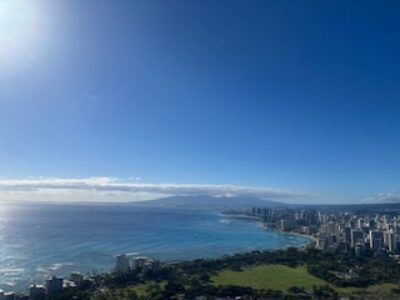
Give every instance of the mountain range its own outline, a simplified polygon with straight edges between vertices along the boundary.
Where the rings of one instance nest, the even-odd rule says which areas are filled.
[[[260,207],[282,207],[287,205],[285,203],[268,200],[258,199],[260,198],[246,196],[230,197],[223,196],[219,197],[199,195],[194,196],[173,196],[155,200],[142,201],[138,202],[132,202],[132,204],[141,206],[152,207],[171,207],[194,208],[208,208],[212,209],[221,208],[237,208]]]

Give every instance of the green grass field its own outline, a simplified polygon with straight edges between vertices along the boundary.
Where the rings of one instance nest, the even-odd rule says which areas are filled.
[[[369,287],[364,289],[358,288],[341,288],[334,286],[323,280],[309,274],[305,266],[301,266],[293,268],[283,265],[262,265],[250,268],[247,268],[240,272],[229,270],[222,271],[217,275],[212,278],[213,284],[217,286],[234,285],[245,287],[251,287],[255,289],[272,289],[284,291],[291,287],[295,286],[302,287],[306,289],[310,289],[314,286],[321,286],[328,285],[330,286],[339,292],[349,294],[362,291],[370,293],[383,292],[391,292],[389,291],[397,286],[394,284],[388,283]]]
[[[140,284],[132,287],[131,289],[133,289],[136,293],[139,297],[140,296],[146,295],[146,292],[148,288],[153,282],[149,282],[151,283]],[[163,289],[165,287],[166,283],[164,280],[163,282],[159,283],[161,289]]]
[[[272,289],[285,291],[290,287],[294,286],[303,287],[307,289],[311,289],[313,285],[319,286],[326,285],[326,282],[309,274],[305,266],[294,268],[282,265],[262,265],[256,267],[244,269],[244,270],[240,272],[229,270],[225,270],[221,272],[216,276],[212,278],[214,285],[219,286],[230,285],[234,285],[246,287],[251,287],[255,289]]]
[[[215,276],[211,278],[213,285],[218,286],[235,285],[245,287],[251,287],[255,289],[270,289],[279,290],[286,292],[288,288],[295,286],[304,288],[307,290],[312,289],[313,286],[320,286],[329,285],[341,294],[349,295],[356,293],[373,295],[378,294],[384,298],[388,295],[387,299],[394,299],[392,289],[399,286],[392,283],[386,283],[372,286],[365,288],[357,288],[353,287],[343,288],[337,287],[308,273],[306,266],[301,266],[293,268],[283,265],[261,265],[256,267],[245,268],[241,271],[234,271],[227,269],[221,271]],[[129,292],[133,291],[139,296],[147,295],[147,290],[153,282],[148,283],[130,286],[112,290],[113,299],[125,300],[130,299]],[[161,289],[165,288],[166,282],[165,281],[158,283]],[[93,299],[106,299],[93,297]]]
[[[138,296],[142,296],[146,294],[146,291],[149,285],[150,284],[142,284],[135,286],[131,289],[135,291]]]

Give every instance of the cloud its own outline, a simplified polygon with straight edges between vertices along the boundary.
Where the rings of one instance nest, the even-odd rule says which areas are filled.
[[[252,196],[265,199],[278,200],[289,200],[295,198],[300,198],[307,195],[295,191],[265,187],[239,186],[238,185],[196,184],[158,183],[144,183],[136,181],[123,180],[111,177],[66,178],[41,178],[19,179],[0,179],[0,200],[31,200],[54,201],[107,201],[118,202],[137,201],[155,199],[170,196],[183,196],[198,195],[221,196]]]
[[[374,195],[367,196],[364,200],[366,202],[372,202],[370,203],[379,202],[377,203],[382,202],[390,203],[399,202],[400,204],[400,192],[396,192],[398,193],[381,193]]]

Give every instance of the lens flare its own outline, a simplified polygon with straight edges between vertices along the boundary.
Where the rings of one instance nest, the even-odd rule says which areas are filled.
[[[0,76],[4,76],[12,70],[16,71],[22,67],[37,63],[40,58],[38,54],[38,48],[43,43],[45,36],[45,29],[44,22],[45,20],[44,7],[39,1],[9,0],[0,0]]]

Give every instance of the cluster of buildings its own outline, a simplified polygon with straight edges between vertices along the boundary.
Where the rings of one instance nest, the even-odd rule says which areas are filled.
[[[63,289],[69,287],[69,288],[80,287],[85,280],[93,280],[90,278],[85,278],[78,272],[73,272],[68,279],[59,278],[54,276],[45,281],[45,285],[38,285],[34,284],[29,287],[29,293],[25,295],[18,294],[10,291],[6,292],[0,290],[0,300],[45,300],[49,296],[56,295],[63,291]],[[117,255],[115,261],[115,273],[120,274],[127,274],[131,272],[140,272],[145,274],[151,271],[157,271],[160,267],[160,261],[157,259],[152,259],[142,256],[131,256],[124,254],[120,255]]]
[[[319,217],[321,225],[317,234],[315,235],[317,239],[317,247],[323,250],[334,251],[338,250],[343,251],[347,251],[353,249],[356,256],[363,256],[368,249],[378,256],[385,253],[394,254],[398,254],[400,240],[398,233],[400,229],[399,216],[373,213],[371,214],[351,214],[347,213],[327,214],[320,213]]]
[[[320,211],[313,209],[293,209],[283,208],[279,209],[267,208],[253,208],[245,213],[262,218],[266,227],[283,231],[295,232],[308,235],[313,237],[315,247],[322,250],[334,252],[339,251],[354,251],[355,256],[364,256],[367,251],[371,251],[376,255],[387,254],[399,254],[400,250],[400,212],[391,211],[387,212],[376,211],[350,212],[338,208],[328,210]]]
[[[65,280],[54,276],[46,280],[45,285],[32,285],[29,287],[29,291],[28,295],[20,295],[13,292],[5,292],[0,289],[0,300],[45,300],[47,296],[55,295],[59,293],[66,287],[76,287],[81,285],[84,279],[82,275],[77,272],[73,272],[75,273],[71,273],[69,280]]]
[[[130,256],[126,254],[123,254],[116,256],[115,271],[118,274],[125,274],[137,271],[145,273],[152,271],[157,271],[160,267],[160,261],[157,259],[152,259],[142,256]]]

